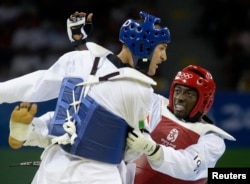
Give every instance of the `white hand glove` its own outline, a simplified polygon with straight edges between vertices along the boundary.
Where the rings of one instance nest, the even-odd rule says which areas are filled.
[[[156,149],[158,149],[158,147],[155,141],[153,141],[151,137],[145,137],[140,131],[134,130],[132,131],[134,132],[129,132],[127,139],[127,145],[132,149],[139,152],[142,152],[148,156],[149,156],[155,153]]]

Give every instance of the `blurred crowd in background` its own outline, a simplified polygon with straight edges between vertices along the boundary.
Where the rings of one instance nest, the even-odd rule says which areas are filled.
[[[250,91],[250,0],[202,0],[201,2],[204,8],[204,9],[198,22],[197,23],[197,27],[196,34],[203,37],[208,41],[212,42],[213,48],[216,55],[220,61],[225,63],[224,71],[221,71],[222,73],[226,71],[229,76],[230,84],[229,88],[239,90],[245,90]]]
[[[122,23],[128,18],[138,18],[139,11],[143,10],[161,17],[163,24],[168,26],[173,36],[175,32],[168,23],[170,16],[165,16],[161,6],[164,1],[167,7],[169,0],[140,0],[142,1],[126,0],[121,1],[113,0],[73,0],[69,1],[57,0],[1,0],[0,7],[0,81],[4,81],[36,70],[49,68],[63,53],[73,50],[68,39],[66,25],[66,19],[77,10],[94,13],[93,21],[94,27],[94,32],[89,36],[89,41],[93,41],[111,50],[117,54],[121,45],[118,40],[119,29]],[[195,0],[199,5],[201,12],[199,17],[192,29],[192,34],[203,39],[204,42],[209,42],[212,44],[214,53],[220,62],[224,63],[223,75],[228,75],[229,82],[222,87],[218,86],[219,89],[250,91],[250,0]],[[172,68],[160,70],[155,80],[166,81],[164,73]],[[168,90],[168,85],[164,85],[159,90],[163,93]],[[213,73],[213,68],[208,69]],[[172,56],[168,53],[169,59]]]

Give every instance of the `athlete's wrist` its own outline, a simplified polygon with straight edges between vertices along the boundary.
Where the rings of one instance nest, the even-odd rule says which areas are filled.
[[[160,149],[160,145],[156,144],[156,146],[154,150],[151,154],[147,155],[148,156],[154,156],[152,155],[156,154],[156,152]]]
[[[147,158],[152,161],[157,161],[161,160],[161,159],[163,156],[163,151],[160,145],[158,143],[155,150],[151,155],[147,155]]]

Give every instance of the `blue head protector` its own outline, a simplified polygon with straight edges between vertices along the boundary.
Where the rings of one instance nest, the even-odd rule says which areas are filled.
[[[122,26],[120,29],[119,38],[119,40],[129,48],[132,53],[134,61],[135,68],[136,68],[145,72],[147,72],[153,52],[156,46],[161,43],[169,43],[171,39],[170,38],[170,32],[168,28],[166,27],[161,28],[160,26],[156,27],[156,25],[160,25],[161,19],[150,14],[140,11],[140,17],[145,20],[141,22],[136,21],[132,19],[128,19]],[[142,62],[143,64],[140,63]]]

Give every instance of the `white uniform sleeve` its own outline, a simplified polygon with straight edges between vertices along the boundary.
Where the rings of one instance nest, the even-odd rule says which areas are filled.
[[[51,121],[53,117],[54,112],[47,112],[47,113],[43,115],[38,118],[34,118],[32,122],[33,129],[32,130],[32,131],[26,140],[24,144],[24,146],[35,146],[39,147],[44,148],[51,144],[51,139],[48,135],[48,126]]]
[[[149,119],[150,123],[150,131],[155,130],[153,129],[157,126],[161,119],[161,105],[162,107],[161,102],[162,104],[161,99],[164,98],[160,95],[154,93],[153,96],[153,101],[150,112],[150,118],[149,116],[150,120]]]
[[[136,151],[135,151],[127,146],[125,152],[124,157],[124,161],[127,162],[132,162],[138,158],[144,153]]]
[[[207,173],[209,168],[214,167],[219,159],[223,154],[225,150],[225,145],[224,141],[225,140],[213,133],[202,136],[198,141],[198,143],[190,146],[185,149],[175,150],[171,147],[160,146],[163,150],[163,158],[161,158],[161,161],[154,162],[149,160],[151,167],[158,171],[169,175],[175,178],[178,178],[184,180],[196,180],[208,177]]]
[[[64,69],[67,69],[68,62],[68,55],[66,54],[61,57],[52,67],[47,70],[41,70],[30,73],[23,76],[6,81],[0,83],[0,103],[11,103],[21,101],[38,102],[43,101],[50,100],[58,96],[58,94],[62,80],[65,75]]]

